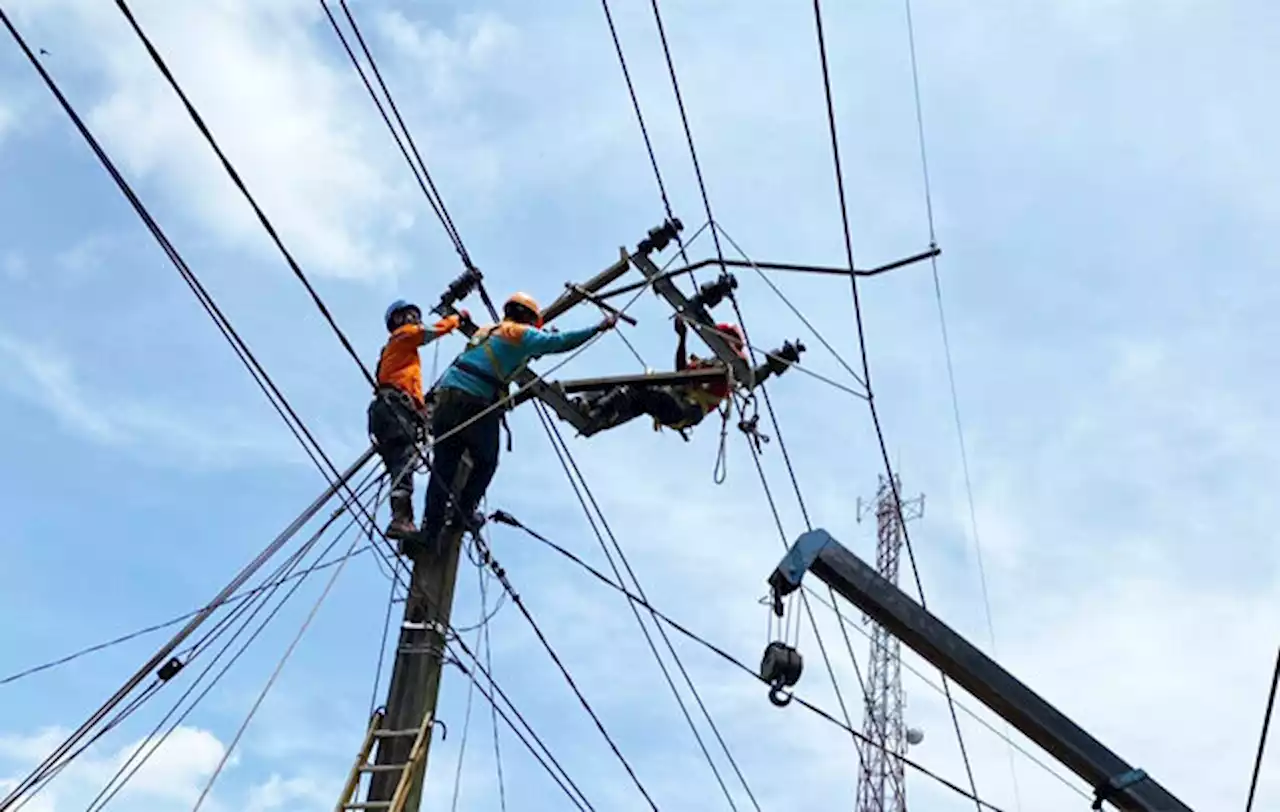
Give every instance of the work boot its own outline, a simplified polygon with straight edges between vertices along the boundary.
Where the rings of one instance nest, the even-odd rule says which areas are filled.
[[[403,541],[417,534],[417,529],[414,523],[412,501],[411,495],[396,494],[390,497],[390,505],[392,513],[392,517],[385,534],[389,538]]]

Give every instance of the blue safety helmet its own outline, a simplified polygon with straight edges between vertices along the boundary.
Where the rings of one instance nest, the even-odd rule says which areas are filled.
[[[385,313],[384,322],[389,331],[393,330],[392,319],[396,314],[406,309],[411,309],[418,312],[421,317],[421,311],[418,306],[402,299],[398,299],[391,304]]]

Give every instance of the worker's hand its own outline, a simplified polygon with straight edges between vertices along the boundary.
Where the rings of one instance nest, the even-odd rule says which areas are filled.
[[[618,322],[618,318],[617,314],[610,313],[603,319],[598,328],[601,333],[615,328]]]
[[[677,314],[674,320],[674,327],[676,334],[683,339],[687,334],[688,328],[686,321]]]

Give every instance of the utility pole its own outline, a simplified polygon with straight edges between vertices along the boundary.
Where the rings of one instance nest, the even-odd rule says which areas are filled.
[[[421,738],[421,750],[414,756],[415,735],[427,722],[434,724],[450,627],[450,619],[464,530],[450,523],[442,534],[438,545],[415,556],[381,728],[373,733],[377,749],[371,770],[357,763],[355,777],[364,769],[370,776],[364,801],[352,804],[341,801],[338,809],[391,810],[395,799],[395,811],[415,812],[419,809],[433,731],[429,728]],[[583,285],[575,285],[543,311],[544,323],[587,300],[601,288],[620,277],[637,262],[648,261],[649,253],[665,249],[683,227],[677,219],[650,230],[631,255],[622,248],[619,259]],[[585,417],[569,401],[563,391],[544,382],[525,368],[516,375],[514,380],[578,429],[585,427]],[[452,312],[453,303],[479,284],[479,272],[469,271],[453,283],[434,312]],[[472,465],[465,454],[451,490],[459,494]],[[405,772],[400,766],[409,765],[409,785],[402,804],[395,798]],[[475,325],[463,330],[470,338]]]
[[[901,677],[900,642],[880,624],[873,621],[872,636],[862,733],[867,738],[858,742],[860,754],[860,771],[857,790],[857,812],[906,812],[906,789],[903,761],[908,743],[903,717],[905,701]],[[875,504],[877,527],[876,570],[890,584],[897,585],[904,522],[923,516],[924,496],[902,501],[900,510],[895,496],[902,493],[900,482],[895,472],[893,485],[881,474]],[[861,502],[858,513],[862,520]]]

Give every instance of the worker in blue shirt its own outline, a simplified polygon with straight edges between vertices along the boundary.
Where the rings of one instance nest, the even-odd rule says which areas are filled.
[[[515,293],[505,303],[501,323],[477,330],[469,345],[446,370],[435,387],[431,426],[435,440],[431,472],[419,541],[431,550],[444,526],[453,483],[462,454],[469,451],[473,467],[458,497],[458,522],[475,527],[484,520],[474,514],[497,468],[500,444],[500,424],[504,407],[494,405],[508,394],[508,385],[530,360],[543,355],[570,352],[598,334],[616,326],[617,316],[611,315],[594,327],[560,333],[544,331],[539,306],[529,294]]]

